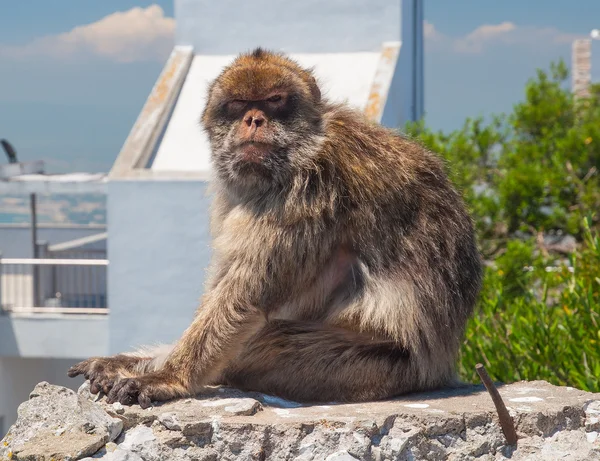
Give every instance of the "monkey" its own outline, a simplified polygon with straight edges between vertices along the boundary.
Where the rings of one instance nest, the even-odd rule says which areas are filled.
[[[107,357],[93,357],[72,367],[67,374],[72,377],[82,374],[90,381],[92,393],[105,392],[108,403],[138,404],[145,408],[156,402],[195,395],[211,384],[268,394],[302,403],[371,401],[392,398],[407,393],[441,388],[456,382],[455,367],[466,324],[473,311],[481,287],[482,267],[471,217],[462,198],[449,179],[444,161],[417,141],[367,119],[363,113],[343,103],[333,103],[323,96],[312,69],[305,68],[283,53],[258,48],[237,56],[208,87],[208,98],[200,120],[209,140],[214,173],[211,224],[213,253],[204,292],[193,321],[176,343],[154,351],[149,349]]]

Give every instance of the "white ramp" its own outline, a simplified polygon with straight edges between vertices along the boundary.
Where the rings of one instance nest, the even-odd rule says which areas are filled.
[[[200,126],[199,119],[206,102],[208,84],[233,60],[235,56],[218,56],[196,55],[194,57],[153,162],[151,166],[152,170],[175,171],[210,171],[210,155],[208,140]],[[382,52],[358,52],[353,53],[295,54],[289,55],[302,66],[313,68],[324,97],[334,101],[346,102],[361,110],[366,110],[372,92],[378,94],[389,85],[394,68],[389,66],[386,73],[386,61],[382,62]],[[388,81],[379,86],[373,85],[383,78]]]

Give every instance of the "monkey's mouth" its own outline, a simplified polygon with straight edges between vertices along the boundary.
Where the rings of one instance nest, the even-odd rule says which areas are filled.
[[[248,141],[250,142],[245,142],[239,145],[236,150],[240,161],[254,163],[262,163],[269,154],[273,152],[274,146],[266,143],[260,142]]]

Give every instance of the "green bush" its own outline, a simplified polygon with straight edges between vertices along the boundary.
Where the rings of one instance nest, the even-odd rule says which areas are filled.
[[[505,382],[540,379],[593,391],[600,391],[600,246],[599,242],[600,178],[600,86],[593,86],[588,99],[575,99],[566,85],[569,74],[563,62],[551,65],[549,72],[541,71],[526,85],[524,101],[516,105],[511,114],[495,116],[487,123],[481,118],[467,120],[462,128],[451,133],[433,132],[420,123],[408,126],[406,133],[446,158],[450,176],[463,195],[475,221],[480,249],[487,262],[483,288],[476,313],[468,325],[459,368],[463,379],[477,381],[474,372],[475,363],[483,362],[492,378]],[[548,251],[542,242],[550,234],[570,234],[578,240],[578,250],[567,257]]]

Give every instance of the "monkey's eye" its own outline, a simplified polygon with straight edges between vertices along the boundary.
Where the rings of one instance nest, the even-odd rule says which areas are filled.
[[[246,105],[246,101],[242,100],[233,100],[228,103],[228,108],[235,111],[243,109]]]
[[[280,102],[282,100],[282,96],[280,95],[273,95],[266,100],[269,102]]]

